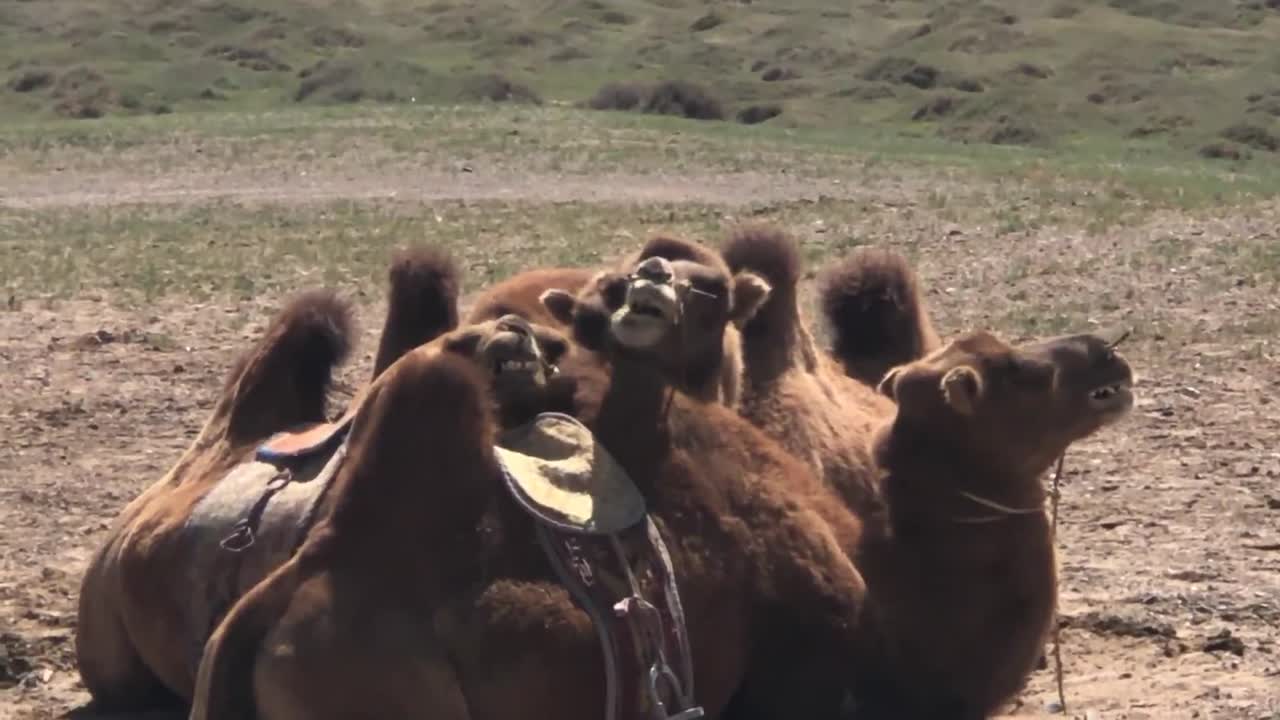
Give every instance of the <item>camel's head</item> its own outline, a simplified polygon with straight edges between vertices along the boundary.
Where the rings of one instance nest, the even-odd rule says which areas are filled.
[[[1115,351],[1124,335],[1072,335],[1013,348],[986,331],[960,337],[922,359],[890,370],[879,384],[879,390],[897,402],[899,421],[939,437],[950,438],[951,445],[986,461],[998,463],[1010,470],[1043,472],[1073,442],[1089,436],[1124,417],[1133,406],[1133,374],[1128,362]]]
[[[549,382],[558,372],[558,363],[569,349],[568,339],[555,330],[531,323],[518,315],[510,314],[502,317],[459,328],[443,336],[440,341],[443,350],[461,355],[474,361],[490,375],[498,404],[524,403],[545,393]]]
[[[573,327],[576,341],[596,351],[611,350],[657,359],[668,370],[678,372],[697,371],[700,366],[718,364],[724,348],[724,335],[730,323],[740,326],[748,320],[767,298],[771,287],[757,275],[746,270],[732,276],[719,258],[693,244],[706,258],[689,253],[671,252],[683,242],[662,238],[663,246],[652,242],[625,272],[601,272],[575,297],[561,290],[549,290],[542,295],[543,303],[557,319]],[[671,258],[656,253],[665,249]]]

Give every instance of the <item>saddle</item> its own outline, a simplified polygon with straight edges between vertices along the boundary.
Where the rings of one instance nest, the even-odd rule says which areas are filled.
[[[278,464],[289,464],[304,460],[321,453],[327,453],[337,448],[343,441],[349,431],[359,407],[355,405],[336,421],[310,424],[305,425],[300,428],[277,433],[259,445],[256,451],[256,460]]]
[[[691,720],[704,717],[704,710],[694,702],[693,666],[685,622],[671,560],[660,532],[647,513],[644,498],[618,463],[575,418],[557,413],[543,413],[528,425],[505,432],[494,449],[508,490],[517,504],[534,519],[538,540],[559,577],[578,605],[591,617],[604,653],[607,688],[604,720]]]

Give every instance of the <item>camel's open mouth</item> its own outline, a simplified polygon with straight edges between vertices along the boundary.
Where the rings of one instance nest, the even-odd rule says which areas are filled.
[[[657,283],[640,277],[628,285],[626,303],[613,314],[611,325],[613,334],[619,343],[625,346],[637,348],[650,347],[659,342],[676,323],[678,316],[678,298],[674,287],[667,283]]]
[[[541,387],[546,383],[548,376],[555,373],[555,367],[547,361],[531,331],[522,323],[508,329],[504,328],[495,333],[485,345],[484,353],[488,359],[488,367],[494,379],[502,388],[517,388],[526,386]]]

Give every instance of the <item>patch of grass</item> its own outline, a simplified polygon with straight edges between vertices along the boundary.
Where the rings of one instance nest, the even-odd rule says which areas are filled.
[[[1255,0],[1071,0],[1028,4],[1012,0],[881,2],[877,0],[800,0],[790,3],[737,3],[709,9],[694,0],[580,0],[539,6],[499,0],[405,4],[376,0],[263,0],[254,4],[235,0],[118,0],[108,12],[88,0],[8,3],[0,14],[0,121],[142,115],[160,111],[275,110],[302,99],[310,104],[391,103],[446,104],[492,100],[582,103],[609,82],[648,87],[670,78],[713,90],[726,118],[746,108],[786,105],[785,125],[840,130],[867,125],[897,130],[940,92],[958,92],[983,101],[967,103],[966,111],[931,117],[929,132],[971,143],[1070,144],[1082,138],[1118,138],[1143,128],[1157,142],[1189,157],[1229,128],[1247,124],[1273,132],[1280,102],[1273,94],[1280,77],[1280,22],[1269,4]]]

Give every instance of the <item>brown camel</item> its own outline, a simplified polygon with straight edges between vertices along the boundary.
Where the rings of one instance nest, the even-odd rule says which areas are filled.
[[[820,305],[831,330],[834,356],[842,363],[847,375],[874,387],[891,368],[916,360],[940,347],[941,342],[931,322],[916,275],[902,255],[885,248],[860,248],[846,258],[825,270],[820,279]]]
[[[536,527],[503,487],[493,445],[499,441],[482,379],[468,365],[418,349],[407,354],[376,380],[353,422],[348,461],[335,480],[333,509],[290,561],[245,595],[210,639],[202,664],[192,720],[243,718],[433,717],[443,720],[599,719],[606,694],[601,649],[590,619],[574,602],[532,540]],[[827,659],[834,675],[853,658],[848,641],[860,606],[863,582],[839,547],[856,541],[858,524],[804,467],[725,406],[674,394],[663,355],[678,347],[657,330],[675,317],[697,318],[708,312],[733,313],[727,286],[709,297],[678,283],[692,307],[673,308],[677,273],[665,260],[643,263],[624,288],[627,311],[594,324],[573,323],[613,371],[606,391],[576,408],[646,500],[649,515],[667,543],[678,582],[693,658],[696,702],[714,719],[737,690],[754,654],[787,647]],[[577,299],[551,291],[547,308],[580,320]],[[597,286],[589,283],[583,293],[598,299]]]
[[[879,507],[879,494],[874,485],[875,473],[866,440],[879,421],[893,413],[893,403],[875,392],[874,387],[847,376],[837,362],[818,346],[806,325],[799,304],[798,285],[803,269],[796,241],[779,229],[757,223],[735,229],[721,249],[728,266],[737,272],[755,272],[764,277],[773,290],[764,304],[742,328],[741,339],[744,369],[740,413],[800,458],[842,495],[849,508],[862,515]],[[866,269],[863,274],[914,287],[914,276],[905,263],[866,266],[859,261],[870,256],[858,256],[843,265],[849,278]],[[893,319],[912,328],[928,325],[923,316],[904,313]],[[911,349],[880,346],[877,351],[899,356]],[[883,343],[887,338],[867,333],[866,343]],[[891,281],[891,271],[902,276]]]
[[[325,504],[325,490],[342,455],[338,450],[347,422],[325,423],[325,399],[332,368],[347,355],[353,333],[349,306],[329,291],[309,291],[292,300],[253,349],[237,359],[212,413],[196,439],[170,471],[123,510],[82,580],[76,647],[80,674],[97,707],[108,710],[180,704],[191,695],[201,649],[216,620],[244,590],[286,559]],[[436,341],[436,346],[482,363],[506,398],[504,408],[522,422],[526,402],[541,407],[557,404],[542,396],[527,396],[527,375],[559,360],[568,347],[562,334],[546,328],[533,328],[517,317],[454,330]],[[402,252],[391,267],[390,306],[378,360],[382,363],[457,323],[451,312],[457,285],[449,259],[430,250]],[[573,386],[556,376],[546,384],[545,394],[572,402]],[[538,347],[527,340],[532,331]]]
[[[487,288],[479,293],[466,317],[468,322],[479,322],[511,314],[519,315],[530,321],[549,327],[555,327],[557,320],[540,302],[540,295],[549,288],[560,288],[575,293],[597,274],[598,270],[586,268],[567,268],[552,267],[527,270],[507,278]]]
[[[895,416],[877,430],[872,443],[888,510],[878,518],[870,518],[855,561],[868,583],[867,642],[854,687],[860,718],[980,719],[994,713],[1017,693],[1040,656],[1056,602],[1056,566],[1042,477],[1071,443],[1088,437],[1126,416],[1133,404],[1131,367],[1114,349],[1119,339],[1088,335],[1064,337],[1016,348],[983,331],[962,336],[918,361],[890,370],[879,389],[897,404]]]
[[[719,315],[708,315],[704,332],[690,333],[690,345],[685,351],[698,361],[688,363],[690,374],[681,388],[700,397],[715,399],[730,407],[736,407],[741,390],[742,361],[737,327],[746,321],[769,293],[769,287],[757,274],[750,272],[732,274],[717,253],[694,242],[659,234],[611,267],[597,270],[578,268],[540,268],[519,273],[485,290],[477,299],[467,319],[474,322],[507,313],[518,314],[531,321],[550,326],[567,326],[566,306],[554,307],[544,305],[541,296],[545,291],[555,289],[568,299],[590,284],[614,293],[621,292],[626,277],[641,262],[651,257],[662,257],[671,262],[681,282],[721,298]],[[731,303],[736,309],[731,318],[726,312]],[[720,341],[718,345],[709,344],[712,337]]]
[[[552,317],[563,326],[573,326],[573,333],[600,339],[608,328],[608,317],[591,311],[574,318],[575,292],[584,292],[600,307],[602,302],[616,308],[621,306],[629,278],[645,261],[661,257],[672,276],[669,280],[700,301],[682,304],[680,348],[672,347],[658,358],[669,365],[667,369],[681,391],[700,399],[717,401],[730,408],[737,407],[741,391],[742,360],[737,328],[746,323],[770,295],[770,285],[754,272],[732,273],[715,252],[691,241],[659,235],[653,238],[614,270],[599,272],[577,290],[556,287],[546,288],[541,300]],[[674,317],[655,318],[658,331]],[[679,376],[671,373],[678,365]]]
[[[1133,405],[1131,368],[1114,350],[1116,339],[1080,334],[1013,349],[985,331],[962,336],[923,359],[891,370],[877,389],[896,403],[895,413],[872,434],[871,445],[885,504],[883,510],[865,513],[859,542],[845,546],[867,582],[867,600],[855,646],[861,657],[850,675],[844,716],[860,720],[978,720],[994,714],[1018,692],[1040,657],[1056,600],[1056,564],[1044,500],[1043,475],[1071,443],[1090,436],[1124,417]],[[760,697],[764,680],[778,687],[795,687],[823,667],[798,654],[788,664],[750,675],[732,709],[735,720],[777,717],[777,690]],[[831,716],[834,706],[813,707],[805,717]]]
[[[697,306],[701,303],[716,304],[710,297],[691,291],[679,281],[678,264],[652,255],[640,264],[618,292],[618,277],[604,277],[598,286],[586,286],[576,299],[552,289],[542,298],[557,316],[573,325],[575,340],[594,351],[607,350],[614,367],[611,387],[625,386],[637,397],[656,403],[665,400],[661,388],[671,390],[682,387],[687,371],[680,362],[696,367],[714,366],[715,354],[706,352],[717,332],[728,326],[733,313],[711,312]],[[835,717],[849,677],[837,659],[845,636],[819,640],[788,628],[758,641],[745,669],[744,685],[749,686],[724,710],[724,719],[805,717],[810,718]],[[681,392],[670,396],[669,443],[696,455],[707,441],[685,429],[685,418],[715,417],[714,425],[752,438],[753,447],[776,452],[784,449],[730,408]],[[813,507],[846,549],[856,546],[856,520],[816,475],[804,473],[804,496],[818,499]],[[689,335],[704,337],[701,353],[689,351]],[[603,443],[610,443],[611,429],[597,422],[597,433]],[[631,426],[627,422],[611,431],[622,437]],[[681,320],[700,316],[700,323],[685,328]],[[650,453],[638,451],[632,462],[641,463]],[[618,417],[631,417],[631,413],[617,412]],[[804,666],[804,672],[794,672],[792,668]]]

